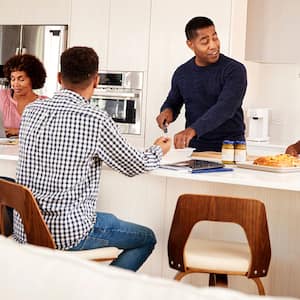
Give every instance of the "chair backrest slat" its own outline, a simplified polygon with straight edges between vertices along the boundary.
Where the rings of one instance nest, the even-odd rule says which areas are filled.
[[[19,213],[23,223],[28,243],[36,245],[55,249],[56,245],[40,211],[39,207],[33,195],[30,190],[23,186],[15,183],[9,182],[5,180],[0,179],[0,232],[5,235],[7,235],[4,222],[5,216],[3,207],[10,207],[14,209]]]
[[[263,203],[257,200],[251,199],[218,196],[185,194],[179,197],[175,211],[171,227],[168,244],[169,263],[171,267],[181,271],[185,271],[184,261],[183,257],[184,247],[194,225],[200,221],[229,222],[239,224],[244,230],[249,244],[251,255],[251,261],[247,276],[250,277],[259,277],[266,276],[271,258],[271,251],[267,221],[265,207]]]

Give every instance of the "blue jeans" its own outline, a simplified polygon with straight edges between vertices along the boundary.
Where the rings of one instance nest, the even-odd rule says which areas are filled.
[[[130,270],[137,271],[151,253],[156,243],[156,239],[152,230],[146,227],[132,223],[120,220],[112,214],[97,212],[96,221],[93,228],[85,239],[81,241],[78,245],[70,249],[71,251],[92,249],[104,247],[116,247],[124,250],[111,264],[111,265]]]

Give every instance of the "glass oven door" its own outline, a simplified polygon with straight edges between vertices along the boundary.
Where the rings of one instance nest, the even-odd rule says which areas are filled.
[[[98,107],[102,110],[106,111],[119,126],[121,133],[134,134],[140,134],[140,121],[138,117],[137,110],[139,109],[138,105],[137,100],[133,98],[128,99],[120,97],[111,97],[96,95],[94,95],[91,100],[91,104]]]

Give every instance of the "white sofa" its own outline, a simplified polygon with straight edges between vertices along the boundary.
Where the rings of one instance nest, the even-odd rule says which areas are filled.
[[[160,299],[185,300],[233,300],[240,299],[247,300],[262,299],[258,296],[251,296],[227,289],[211,288],[199,288],[169,280],[159,278],[155,278],[144,275],[123,270],[98,263],[90,262],[54,250],[28,245],[21,245],[0,235],[0,299],[7,300],[21,299],[24,300],[44,300],[51,299],[58,300],[62,299],[83,300],[83,299],[136,300]],[[287,299],[285,298],[265,297],[264,300]]]

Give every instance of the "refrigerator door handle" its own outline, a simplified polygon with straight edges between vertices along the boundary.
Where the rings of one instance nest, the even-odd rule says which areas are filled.
[[[24,32],[23,34],[24,28],[22,24],[20,27],[20,34],[19,47],[17,55],[18,54],[23,54],[23,44]]]
[[[53,36],[60,36],[61,30],[50,30],[50,34],[51,32]]]

